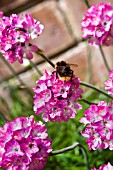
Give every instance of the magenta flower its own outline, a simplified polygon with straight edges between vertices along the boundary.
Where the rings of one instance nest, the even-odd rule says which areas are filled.
[[[99,169],[93,168],[90,170],[113,170],[113,166],[108,162],[107,166],[106,164],[102,165]]]
[[[110,3],[107,3],[103,2],[97,5],[92,5],[87,11],[81,23],[82,25],[82,34],[83,38],[89,38],[89,44],[94,45],[98,45],[103,44],[107,46],[113,44],[113,8]]]
[[[25,16],[21,17],[20,16],[16,14],[13,14],[9,17],[5,17],[1,12],[0,15],[0,51],[6,59],[10,61],[12,63],[18,60],[21,63],[23,63],[23,58],[26,57],[29,59],[32,59],[33,57],[33,56],[32,52],[36,52],[38,49],[38,47],[30,44],[30,40],[38,37],[39,34],[41,34],[44,27],[43,26],[43,25],[39,23],[41,22],[34,20],[30,14],[26,14]]]
[[[0,128],[0,167],[1,167],[7,170],[15,170],[13,169],[20,170],[24,170],[22,169],[29,170],[35,170],[37,169],[42,170],[47,161],[48,155],[49,157],[51,150],[52,152],[51,143],[52,143],[51,139],[47,138],[49,136],[46,132],[47,130],[42,122],[39,121],[38,123],[35,122],[33,116],[28,117],[30,118],[23,117],[17,118],[11,122],[6,123],[3,127]]]
[[[34,99],[34,110],[37,115],[40,114],[44,115],[43,116],[43,120],[46,122],[51,121],[55,121],[59,122],[59,123],[63,121],[67,122],[70,118],[74,118],[76,114],[75,108],[76,110],[80,110],[82,107],[77,101],[77,99],[81,98],[82,90],[83,89],[79,88],[79,79],[74,76],[73,76],[72,80],[67,82],[63,81],[56,77],[56,72],[55,70],[51,73],[53,74],[49,74],[46,70],[45,72],[45,76],[44,76],[39,80],[37,82],[37,87],[35,88],[34,89],[35,94]]]
[[[85,125],[85,129],[82,133],[81,131],[82,136],[86,137],[87,139],[86,141],[88,145],[90,150],[93,149],[93,150],[100,149],[105,148],[103,149],[110,148],[108,149],[113,150],[113,102],[111,102],[109,106],[108,106],[106,102],[102,101],[101,103],[100,101],[98,105],[91,105],[89,109],[87,109],[84,113],[85,117],[82,117],[79,121]]]
[[[112,97],[113,95],[113,70],[111,70],[109,74],[109,80],[106,80],[104,84],[105,84],[105,90],[107,90],[108,91],[108,95],[109,93]]]

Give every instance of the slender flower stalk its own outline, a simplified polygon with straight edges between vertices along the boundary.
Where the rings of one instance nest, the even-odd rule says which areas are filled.
[[[82,98],[83,99],[78,99],[78,101],[81,101],[86,103],[90,105],[92,104],[96,104],[97,106],[97,103],[94,103]]]
[[[46,56],[41,52],[39,50],[37,51],[38,53],[37,54],[39,55],[46,61],[54,68],[55,68],[55,66],[53,62]]]
[[[106,59],[105,55],[101,46],[102,45],[99,45],[99,49],[101,53],[103,60],[107,70],[108,70],[109,73],[110,69]]]
[[[34,63],[34,62],[31,61],[33,60],[29,60],[29,62],[32,68],[34,68],[39,75],[42,76],[43,76],[43,75]]]
[[[52,156],[64,153],[65,152],[75,149],[78,145],[82,151],[85,161],[86,166],[86,170],[89,170],[89,166],[87,153],[85,149],[80,143],[76,142],[74,144],[68,147],[64,148],[60,150],[54,151],[51,152],[50,156]]]
[[[20,87],[23,86],[21,87],[26,87],[26,86],[22,80],[21,80],[19,76],[15,71],[11,65],[9,63],[4,57],[0,55],[0,57],[7,66],[14,76],[15,77],[17,78],[20,83]],[[27,88],[25,88],[26,93],[29,93],[32,97],[32,92]]]
[[[86,170],[90,170],[89,169],[88,156],[86,151],[84,147],[80,144],[81,145],[79,145],[83,155],[85,160]]]
[[[20,79],[19,75],[17,75],[17,74],[13,68],[7,61],[4,57],[0,55],[0,57],[2,60],[7,66],[14,76],[15,77],[17,78],[21,85],[25,85],[23,81]]]
[[[108,94],[102,90],[96,87],[91,84],[81,81],[80,80],[80,84],[84,86],[88,87],[95,90],[104,95],[112,99],[113,99],[113,97]]]
[[[90,7],[90,5],[88,0],[84,0],[85,3],[88,8]]]
[[[9,121],[8,120],[0,110],[0,116],[1,118],[5,123]]]

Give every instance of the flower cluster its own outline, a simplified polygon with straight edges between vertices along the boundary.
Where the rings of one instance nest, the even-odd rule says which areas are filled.
[[[51,139],[47,138],[48,134],[47,136],[45,125],[42,124],[42,122],[35,123],[33,116],[31,116],[28,118],[23,117],[17,118],[11,122],[6,123],[3,127],[0,128],[0,167],[1,167],[7,170],[33,170],[42,170],[46,162],[49,155],[52,150],[50,144],[51,146]]]
[[[89,38],[89,42],[91,45],[95,45],[104,44],[107,46],[113,44],[113,7],[108,3],[103,2],[97,5],[92,5],[88,10],[87,8],[87,12],[83,19],[81,23],[82,25],[82,30],[83,34],[82,34],[84,38]]]
[[[45,122],[52,121],[56,121],[60,123],[62,120],[66,122],[69,121],[70,118],[74,118],[76,114],[75,108],[76,109],[78,110],[82,108],[82,107],[77,101],[77,99],[81,97],[82,90],[83,89],[79,88],[79,79],[74,76],[73,77],[71,81],[66,81],[68,82],[63,81],[56,77],[56,70],[54,70],[51,75],[45,71],[45,76],[44,76],[39,80],[37,82],[37,87],[35,88],[34,89],[35,94],[34,99],[34,110],[37,115],[42,113],[43,114],[43,118]]]
[[[107,93],[113,96],[113,70],[111,70],[109,74],[109,80],[106,80],[104,84],[105,84],[105,90],[107,90],[109,92]]]
[[[109,105],[109,107],[106,102],[102,101],[97,104],[99,105],[94,105],[96,104],[91,105],[89,109],[85,111],[85,117],[82,117],[80,120],[80,122],[84,124],[86,126],[84,131],[80,133],[83,134],[81,135],[87,138],[87,140],[86,141],[88,145],[90,150],[93,149],[93,150],[100,149],[105,148],[103,149],[110,148],[108,149],[113,150],[113,103],[112,101]]]
[[[102,165],[99,169],[93,168],[90,170],[113,170],[113,166],[108,162],[107,166],[106,164]]]
[[[16,61],[17,60],[20,62],[18,63],[23,63],[23,58],[26,57],[29,59],[32,59],[33,57],[33,56],[32,52],[36,52],[38,49],[39,48],[35,45],[31,45],[30,42],[31,39],[37,38],[38,35],[41,34],[41,33],[43,29],[43,25],[39,23],[41,22],[34,20],[30,14],[26,14],[25,16],[21,17],[19,15],[15,14],[13,14],[9,17],[4,16],[3,13],[0,13],[0,52],[4,55],[5,59],[9,60],[12,63]]]

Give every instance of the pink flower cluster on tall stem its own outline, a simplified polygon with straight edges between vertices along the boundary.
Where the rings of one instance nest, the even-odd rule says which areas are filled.
[[[0,167],[4,168],[6,170],[42,170],[46,162],[49,155],[52,150],[51,145],[51,139],[47,138],[48,134],[46,133],[46,129],[44,124],[41,122],[35,123],[33,116],[27,117],[29,118],[23,117],[17,118],[11,122],[6,123],[3,127],[0,128]]]
[[[109,80],[106,80],[104,84],[105,84],[105,90],[107,90],[108,91],[108,95],[109,93],[112,97],[113,95],[113,70],[111,70],[109,74]]]
[[[55,122],[54,121],[60,122],[63,121],[67,122],[70,118],[74,118],[76,114],[75,108],[77,111],[83,107],[77,102],[77,99],[81,98],[82,90],[83,89],[79,88],[79,80],[77,77],[73,76],[72,80],[67,82],[65,82],[56,77],[56,71],[54,70],[51,75],[45,71],[45,76],[44,76],[39,80],[37,82],[37,87],[35,88],[34,89],[35,94],[34,99],[34,110],[37,115],[40,114],[42,114],[45,122],[51,121]]]
[[[109,107],[106,102],[102,101],[97,105],[91,105],[89,109],[87,109],[84,113],[85,117],[82,117],[79,121],[85,125],[85,129],[82,133],[81,131],[82,136],[86,137],[87,139],[86,141],[88,145],[90,150],[92,149],[95,150],[99,149],[103,149],[110,148],[108,149],[113,150],[113,103],[112,101],[109,105]]]
[[[12,14],[11,16],[7,17],[2,14],[4,13],[0,13],[0,51],[6,59],[10,61],[12,63],[16,61],[17,60],[20,62],[18,63],[23,63],[23,58],[26,57],[29,59],[32,59],[33,57],[33,56],[32,52],[36,52],[38,49],[39,48],[35,45],[30,44],[30,40],[38,37],[39,34],[41,34],[44,27],[40,22],[32,18],[33,17],[29,14],[24,15],[26,16],[20,16],[16,14]]]
[[[102,165],[99,169],[93,168],[90,170],[113,170],[113,166],[108,162],[108,164],[106,164]]]
[[[99,45],[103,44],[107,46],[113,44],[113,8],[110,3],[108,3],[102,2],[102,3],[94,5],[91,6],[87,11],[81,23],[82,25],[82,34],[84,38],[89,38],[89,43],[92,45]]]

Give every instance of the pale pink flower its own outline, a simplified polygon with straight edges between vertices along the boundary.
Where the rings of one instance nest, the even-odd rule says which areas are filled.
[[[37,124],[34,120],[33,116],[29,116],[31,117],[23,117],[17,118],[11,122],[7,122],[4,126],[0,128],[0,167],[1,167],[7,170],[15,170],[13,169],[20,170],[35,170],[36,168],[42,170],[47,161],[47,159],[50,154],[52,150],[51,146],[52,140],[48,138],[47,130],[44,125],[40,120]],[[34,163],[34,168],[33,165],[33,161]]]
[[[112,97],[113,95],[113,71],[112,69],[109,73],[109,80],[106,80],[104,84],[105,84],[105,90],[107,90],[108,91],[108,95],[109,93]]]
[[[31,15],[29,14],[24,15],[26,16],[20,17],[20,16],[16,14],[13,14],[9,17],[5,17],[1,12],[0,15],[0,51],[7,60],[12,63],[18,60],[20,62],[18,63],[23,63],[23,58],[26,57],[30,60],[31,58],[32,60],[33,56],[32,52],[36,52],[38,49],[39,48],[35,45],[33,45],[30,43],[31,39],[37,38],[42,32],[42,31],[44,27],[40,22],[33,19]]]
[[[81,23],[82,27],[82,34],[83,38],[89,38],[89,44],[94,45],[98,45],[103,44],[107,46],[113,44],[113,8],[110,3],[101,2],[101,3],[94,5],[93,5],[89,8],[88,8],[86,13]]]
[[[83,136],[88,139],[86,141],[88,145],[90,150],[92,149],[95,150],[105,148],[103,149],[110,148],[108,149],[113,150],[113,113],[113,102],[111,102],[108,106],[107,103],[102,101],[97,104],[99,105],[94,105],[94,104],[89,107],[84,113],[84,118],[83,116],[80,120],[81,124],[82,122],[85,126],[85,130],[81,132],[82,136]]]
[[[93,168],[90,170],[113,170],[113,166],[108,162],[108,164],[106,164],[102,165],[99,169]]]
[[[60,123],[60,122],[65,121],[65,122],[69,121],[70,118],[75,118],[76,112],[76,110],[78,110],[82,109],[82,106],[78,103],[77,99],[81,98],[82,90],[83,89],[79,88],[79,80],[77,77],[73,76],[72,80],[66,82],[59,79],[60,78],[56,76],[56,70],[54,70],[51,75],[46,70],[45,72],[45,76],[44,76],[39,80],[37,82],[37,86],[38,87],[34,88],[35,97],[34,95],[34,110],[37,115],[40,114],[44,115],[43,116],[43,120],[47,122],[50,121],[56,121]]]

